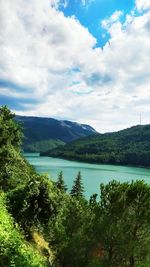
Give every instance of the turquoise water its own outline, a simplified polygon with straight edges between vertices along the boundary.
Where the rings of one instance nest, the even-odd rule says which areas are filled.
[[[143,180],[148,183],[150,182],[150,169],[144,168],[130,167],[110,165],[98,164],[79,163],[79,162],[65,160],[56,158],[46,157],[41,157],[37,154],[29,154],[25,154],[25,155],[30,164],[33,165],[38,173],[46,173],[52,180],[57,181],[58,172],[63,171],[64,180],[67,185],[69,190],[71,189],[73,182],[78,172],[81,171],[82,178],[85,191],[85,195],[88,199],[93,193],[99,193],[99,187],[100,183],[105,183],[105,184],[114,179],[123,182],[127,181],[138,180],[138,179]]]

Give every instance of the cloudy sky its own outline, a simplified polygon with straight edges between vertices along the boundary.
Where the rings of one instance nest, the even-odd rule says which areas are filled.
[[[142,124],[150,123],[150,0],[36,0],[0,0],[0,105],[7,104],[15,113],[23,115],[32,115],[62,119],[66,119],[89,124],[101,132],[111,131],[125,128],[139,123],[140,113],[142,114]]]

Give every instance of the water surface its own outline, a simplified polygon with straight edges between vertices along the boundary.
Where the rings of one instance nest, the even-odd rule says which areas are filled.
[[[73,182],[79,171],[81,171],[82,179],[84,185],[85,191],[85,195],[88,199],[93,193],[99,193],[99,187],[100,183],[105,183],[105,184],[114,179],[122,182],[136,180],[143,180],[148,183],[150,182],[150,169],[144,168],[132,167],[118,166],[114,165],[96,164],[83,163],[72,161],[55,158],[49,157],[40,157],[38,153],[29,153],[24,155],[32,166],[33,165],[38,173],[46,173],[52,180],[56,181],[60,171],[63,171],[64,180],[67,185],[69,190],[71,189]]]

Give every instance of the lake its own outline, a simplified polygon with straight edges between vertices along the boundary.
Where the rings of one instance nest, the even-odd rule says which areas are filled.
[[[143,180],[148,183],[150,182],[150,169],[144,168],[132,167],[118,166],[114,165],[96,164],[83,163],[72,161],[55,158],[49,157],[40,157],[38,153],[26,153],[25,156],[31,165],[33,165],[38,173],[46,173],[52,180],[56,181],[59,172],[63,170],[63,174],[65,182],[68,187],[69,191],[72,187],[73,181],[76,177],[78,172],[81,171],[82,179],[85,191],[86,198],[88,198],[94,193],[99,194],[99,187],[100,183],[105,183],[105,184],[114,179],[121,182],[136,180]]]

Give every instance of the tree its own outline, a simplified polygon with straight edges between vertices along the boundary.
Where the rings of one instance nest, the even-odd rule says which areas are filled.
[[[14,120],[14,116],[16,116],[5,106],[1,107],[0,108],[0,186],[3,190],[7,190],[10,179],[14,174],[15,173],[17,173],[17,170],[21,169],[18,165],[19,160],[23,161],[20,157],[20,146],[22,138],[22,134],[20,125]]]
[[[135,267],[148,266],[148,262],[150,261],[149,255],[150,233],[150,212],[149,208],[150,204],[150,187],[142,181],[131,182],[131,184],[127,183],[120,183],[116,181],[113,181],[106,185],[101,184],[101,199],[99,204],[99,208],[95,209],[95,225],[92,226],[95,230],[95,236],[97,239],[97,244],[100,244],[103,250],[103,258],[99,260],[105,260],[106,266],[117,267]]]
[[[15,114],[12,113],[6,106],[2,106],[1,108],[0,106],[0,144],[1,150],[0,157],[3,151],[4,152],[4,147],[8,149],[11,145],[12,146],[17,149],[20,149],[20,147],[23,135],[21,130],[21,126],[14,120]],[[3,150],[2,149],[3,147]]]
[[[70,196],[80,197],[84,196],[83,195],[84,190],[81,179],[82,179],[81,176],[81,172],[78,172],[77,176],[74,182],[74,185],[73,186],[70,194],[72,195]]]
[[[56,190],[53,183],[45,176],[40,175],[40,176],[35,174],[35,175],[31,177],[29,182],[26,182],[25,186],[20,186],[15,189],[11,191],[7,194],[10,210],[13,215],[15,219],[22,227],[25,231],[29,229],[32,225],[37,227],[40,223],[45,225],[49,220],[50,219],[56,215],[59,204],[58,202],[59,200]]]
[[[61,204],[59,208],[59,211],[54,220],[49,222],[51,222],[49,226],[48,235],[54,237],[54,240],[52,240],[52,244],[55,244],[55,247],[57,247],[57,257],[60,264],[59,266],[72,267],[79,267],[88,266],[90,252],[93,245],[93,235],[91,236],[92,223],[94,215],[93,211],[90,208],[87,201],[83,198],[72,197],[68,194],[63,194],[63,197],[61,199]]]
[[[67,191],[67,187],[64,182],[63,176],[63,172],[61,171],[58,176],[58,181],[56,183],[57,188],[62,191],[66,192]]]

